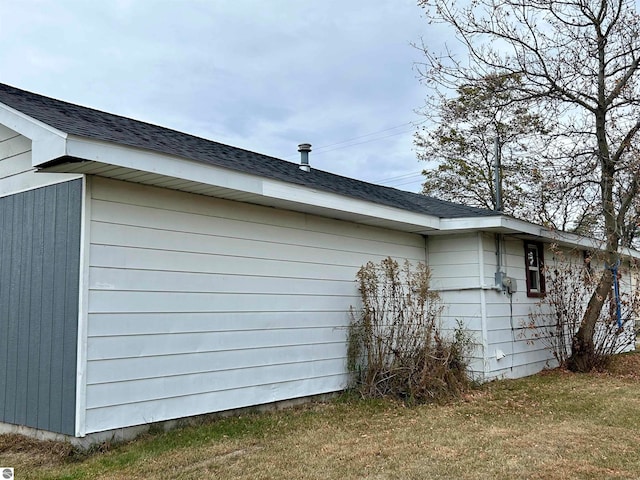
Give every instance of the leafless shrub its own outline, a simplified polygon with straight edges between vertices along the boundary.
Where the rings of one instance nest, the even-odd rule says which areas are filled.
[[[357,280],[362,300],[362,310],[351,310],[351,323],[349,331],[348,365],[353,377],[356,389],[365,397],[391,396],[411,401],[432,401],[459,394],[470,383],[467,376],[468,354],[471,346],[470,337],[460,325],[454,332],[453,338],[445,338],[440,331],[439,320],[442,307],[438,293],[430,289],[430,269],[421,262],[414,269],[407,260],[401,267],[394,259],[386,258],[377,265],[370,261],[358,271]]]
[[[531,333],[530,338],[541,341],[552,353],[560,366],[566,366],[572,352],[573,339],[580,326],[586,310],[588,302],[595,288],[600,275],[589,258],[584,262],[569,256],[555,247],[553,264],[545,266],[545,276],[547,288],[547,294],[529,315],[529,322],[526,326]],[[609,293],[596,325],[594,336],[595,354],[593,368],[604,367],[612,355],[624,351],[635,339],[634,318],[640,307],[640,295],[625,283],[628,281],[619,274],[621,317],[618,323],[616,300],[613,289]]]

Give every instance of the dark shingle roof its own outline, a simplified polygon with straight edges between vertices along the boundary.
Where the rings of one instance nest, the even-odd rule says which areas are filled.
[[[135,147],[186,158],[195,161],[270,178],[388,206],[400,208],[412,212],[427,214],[443,218],[494,216],[497,212],[453,203],[422,195],[373,184],[313,169],[309,172],[300,171],[298,164],[223,144],[136,120],[72,104],[0,84],[0,102],[31,117],[68,134]]]

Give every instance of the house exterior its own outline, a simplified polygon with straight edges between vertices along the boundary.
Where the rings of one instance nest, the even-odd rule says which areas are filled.
[[[79,439],[105,437],[135,426],[334,392],[347,386],[345,339],[350,307],[360,302],[354,276],[364,263],[389,257],[427,263],[432,268],[433,286],[442,293],[446,326],[461,320],[479,343],[471,369],[481,380],[529,375],[543,369],[553,358],[542,344],[519,339],[516,331],[539,301],[544,279],[539,269],[552,241],[575,251],[594,248],[587,238],[557,233],[500,214],[342,177],[149,124],[52,99],[0,84],[0,423],[2,430]],[[503,289],[503,276],[511,280],[511,294]],[[526,254],[536,257],[534,263],[525,263]]]

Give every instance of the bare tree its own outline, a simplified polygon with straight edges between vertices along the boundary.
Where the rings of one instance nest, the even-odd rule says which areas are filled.
[[[575,191],[592,191],[595,185],[598,199],[597,213],[607,265],[615,265],[619,259],[619,250],[634,216],[637,202],[639,163],[633,147],[637,142],[640,128],[640,20],[632,0],[472,0],[465,2],[446,0],[419,0],[431,21],[447,23],[464,49],[463,58],[456,58],[453,49],[441,54],[432,51],[424,44],[425,61],[420,70],[423,79],[445,95],[459,86],[489,74],[516,76],[522,81],[512,89],[514,102],[526,102],[554,116],[557,121],[556,132],[552,139],[560,188]],[[598,281],[573,342],[569,367],[582,372],[593,366],[595,325],[612,285],[612,272],[606,268]]]

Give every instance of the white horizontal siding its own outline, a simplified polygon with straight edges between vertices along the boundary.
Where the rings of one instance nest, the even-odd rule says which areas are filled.
[[[478,291],[471,291],[465,292],[465,299],[464,303],[451,303],[448,299],[451,297],[444,292],[441,296],[444,300],[444,309],[443,314],[445,318],[475,319],[479,319],[481,312]],[[479,326],[479,324],[473,322],[474,327]]]
[[[16,155],[11,155],[7,152],[0,152],[0,155],[3,155],[2,160],[0,163],[0,178],[6,178],[21,174],[32,170],[30,154],[30,150],[27,150]],[[1,142],[0,146],[2,146]]]
[[[250,367],[190,373],[182,372],[175,375],[168,375],[126,381],[108,382],[90,385],[87,394],[87,408],[90,409],[130,403],[137,403],[167,398],[182,397],[226,390],[236,390],[254,386],[258,382],[262,384],[274,384],[319,376],[338,375],[344,373],[344,359],[342,357],[331,359],[317,359],[306,362],[288,362],[281,364],[270,364],[254,365]]]
[[[93,270],[98,267],[143,271],[148,270],[155,272],[164,271],[246,276],[279,277],[305,279],[330,279],[342,281],[353,281],[353,266],[347,265],[327,265],[322,262],[322,258],[313,258],[308,261],[309,268],[301,269],[301,262],[292,262],[288,259],[281,260],[270,258],[242,257],[227,255],[222,251],[210,253],[204,252],[187,252],[174,249],[169,251],[165,250],[140,247],[123,247],[115,245],[91,245],[91,254]]]
[[[471,355],[469,368],[475,378],[482,379],[484,375],[484,362],[481,292],[480,265],[478,254],[478,233],[428,237],[428,261],[432,276],[432,285],[435,290],[439,290],[443,306],[442,316],[442,327],[445,333],[450,333],[460,324],[465,328],[475,346]]]
[[[274,216],[266,215],[271,209],[262,209],[246,203],[234,202],[218,202],[215,209],[211,210],[211,204],[206,202],[193,202],[192,195],[183,196],[178,192],[170,190],[161,190],[165,192],[160,196],[148,195],[157,188],[153,187],[145,187],[140,185],[139,188],[119,192],[120,196],[116,201],[126,204],[156,209],[160,208],[165,212],[187,212],[191,214],[217,218],[222,221],[233,220],[238,220],[243,223],[248,222],[258,228],[276,226],[286,228],[289,235],[295,234],[296,230],[300,231],[315,232],[314,238],[321,238],[325,235],[337,235],[341,237],[350,237],[366,244],[370,239],[374,244],[385,243],[391,243],[401,247],[408,245],[422,245],[423,241],[420,237],[406,235],[398,237],[397,231],[379,229],[357,224],[336,221],[328,218],[306,215],[295,212],[283,210],[278,210],[278,215]],[[93,192],[96,200],[114,201],[109,192],[109,184],[103,180],[95,185]],[[304,241],[313,241],[312,237],[304,237]],[[406,238],[413,238],[408,244]],[[249,229],[254,233],[258,230]],[[324,245],[323,241],[318,245]]]
[[[361,245],[352,245],[352,250],[347,250],[339,237],[326,247],[321,247],[294,243],[289,237],[284,236],[275,241],[278,234],[277,230],[267,233],[263,233],[264,237],[256,236],[249,239],[238,236],[227,236],[220,234],[204,234],[193,232],[121,225],[93,220],[92,225],[92,244],[97,245],[106,245],[157,250],[161,250],[169,254],[173,252],[191,253],[260,259],[270,259],[297,263],[322,264],[324,256],[330,256],[336,265],[357,266],[359,249],[365,250]],[[378,261],[387,256],[380,252],[369,252],[371,260]],[[117,209],[120,205],[112,204],[111,208]],[[196,217],[193,221],[207,221]],[[221,225],[219,232],[225,232]]]
[[[94,360],[161,355],[167,355],[197,352],[208,352],[224,350],[236,350],[243,349],[247,351],[271,347],[322,344],[345,341],[344,329],[330,328],[316,328],[310,327],[302,329],[285,329],[254,331],[222,331],[177,333],[145,335],[114,336],[106,336],[95,338],[89,338],[88,351],[88,360]],[[101,383],[101,379],[94,379],[89,383]]]
[[[18,180],[12,177],[20,176],[33,170],[31,163],[31,143],[29,139],[1,125],[0,126],[0,196],[5,192],[11,193],[12,185],[17,184]]]
[[[474,290],[446,291],[440,292],[440,297],[444,308],[441,315],[443,335],[453,335],[453,329],[461,325],[470,337],[475,347],[472,349],[469,368],[475,378],[481,379],[484,374],[484,353],[482,347],[482,322],[481,293],[479,289]]]
[[[487,355],[488,365],[487,378],[495,378],[501,376],[517,377],[532,374],[547,366],[555,366],[556,362],[548,344],[535,337],[536,332],[525,327],[531,322],[530,314],[544,308],[539,297],[527,297],[524,256],[524,244],[523,240],[508,236],[504,238],[503,269],[506,275],[516,280],[518,290],[511,298],[503,293],[492,291],[486,292],[487,318],[487,336],[488,344]],[[583,260],[581,251],[564,251],[563,255],[556,258],[546,245],[544,256],[547,267],[556,262],[564,262],[571,261],[578,268],[582,268]],[[485,272],[494,273],[496,266],[495,255],[492,254],[495,242],[492,236],[485,236],[484,245]],[[630,289],[631,280],[625,264],[622,270],[621,290]],[[507,356],[499,360],[495,359],[498,350]],[[552,287],[547,283],[547,289]]]
[[[516,326],[512,329],[508,324],[503,328],[494,328],[488,331],[488,339],[490,344],[496,344],[510,342],[515,338],[515,341],[529,341],[532,337],[532,330],[525,327]]]
[[[553,368],[557,366],[557,362],[552,359],[543,359],[535,362],[530,355],[527,355],[526,362],[519,364],[511,365],[507,357],[492,367],[491,372],[486,376],[486,380],[500,379],[505,378],[520,378],[536,374],[547,368]]]
[[[465,237],[462,239],[458,237],[453,243],[447,244],[445,237],[430,237],[430,249],[429,249],[431,265],[441,267],[455,267],[473,265],[477,265],[478,260],[477,237],[469,238]],[[468,248],[471,246],[466,244],[467,241],[476,242],[476,250],[464,250],[459,248]],[[462,244],[461,240],[464,240],[464,244]],[[444,248],[446,245],[447,249]]]
[[[469,330],[478,331],[482,330],[481,318],[480,290],[462,290],[460,291],[446,291],[440,292],[440,297],[444,308],[442,314],[444,327],[451,327],[456,325],[457,320],[460,320]]]
[[[553,363],[553,354],[543,342],[532,337],[531,332],[524,327],[530,322],[529,314],[539,308],[540,298],[527,297],[524,261],[524,244],[522,239],[505,236],[502,245],[502,271],[517,282],[517,291],[511,296],[499,291],[486,291],[487,317],[487,379],[502,377],[516,378],[534,373]],[[487,234],[484,238],[485,277],[487,281],[493,282],[497,264],[495,236]],[[507,356],[499,360],[495,357],[498,351]]]
[[[87,424],[93,425],[96,431],[109,430],[114,425],[128,425],[132,419],[139,419],[141,424],[173,418],[178,411],[188,415],[192,412],[202,412],[203,406],[209,406],[214,405],[221,411],[256,405],[253,399],[260,399],[263,404],[282,400],[282,392],[286,391],[291,399],[333,391],[336,385],[343,385],[346,381],[346,374],[342,373],[336,375],[317,376],[274,383],[264,383],[242,388],[234,388],[226,390],[204,391],[200,393],[180,396],[161,398],[139,402],[131,402],[103,407],[93,408],[87,411]]]
[[[516,377],[531,373],[544,367],[550,356],[548,349],[539,342],[527,338],[527,331],[522,328],[528,321],[531,310],[537,307],[538,299],[526,297],[522,240],[510,238],[504,240],[502,256],[502,270],[517,281],[519,291],[511,297],[500,291],[487,288],[481,296],[479,286],[492,287],[497,264],[495,235],[483,234],[480,252],[483,258],[478,258],[478,237],[476,233],[454,237],[433,237],[429,239],[429,263],[434,275],[438,280],[433,284],[442,287],[442,296],[445,306],[443,318],[448,326],[461,322],[467,327],[478,345],[472,363],[474,370],[484,371],[485,380],[507,374]],[[482,296],[486,307],[486,349],[482,350]],[[498,361],[495,354],[498,350],[508,356]],[[480,278],[480,261],[483,262],[484,275]],[[510,366],[505,370],[505,363]]]
[[[94,320],[89,327],[89,334],[93,337],[146,334],[179,333],[185,332],[228,331],[278,329],[340,327],[344,325],[344,310],[340,310],[333,312],[305,312],[305,323],[299,322],[299,312],[262,312],[259,316],[251,312],[225,312],[181,313],[180,322],[176,322],[176,316],[172,313],[156,313],[104,314],[94,313],[92,316]]]
[[[192,292],[236,293],[245,290],[254,291],[258,290],[265,294],[281,294],[284,290],[288,293],[300,295],[313,294],[320,290],[326,295],[344,295],[345,289],[353,284],[353,279],[347,280],[296,278],[265,275],[261,276],[244,274],[226,274],[191,272],[179,272],[163,270],[154,271],[129,269],[130,270],[94,267],[90,273],[90,289],[117,289],[131,291]],[[93,282],[93,278],[100,281]]]
[[[424,262],[425,243],[423,237],[296,213],[93,177],[91,209],[87,387],[87,433],[334,391],[345,387],[345,344],[350,306],[360,303],[354,275],[363,264],[390,256]]]
[[[359,298],[353,284],[341,297],[334,295],[328,295],[321,291],[313,295],[296,295],[286,291],[276,295],[266,295],[245,290],[229,294],[198,292],[131,291],[121,290],[90,290],[89,295],[90,313],[155,313],[232,312],[236,311],[253,312],[285,312],[334,311],[355,304]]]
[[[161,377],[230,370],[248,369],[266,365],[284,365],[294,363],[311,363],[322,360],[344,358],[344,342],[339,342],[284,345],[276,344],[276,346],[256,348],[247,356],[247,348],[233,349],[229,348],[195,352],[190,350],[181,352],[175,351],[169,355],[163,354],[135,357],[90,359],[88,364],[89,376],[93,378],[100,378],[103,383],[120,382]]]
[[[3,159],[30,150],[30,143],[27,138],[8,128],[3,125],[0,125],[0,153]],[[11,145],[22,145],[22,147],[15,148]]]
[[[479,256],[477,233],[447,237],[430,237],[428,245],[429,263],[434,279],[433,284],[436,289],[442,289],[441,296],[445,307],[443,311],[443,324],[449,328],[462,321],[478,344],[472,364],[474,370],[484,370],[485,380],[502,376],[517,377],[530,374],[554,363],[553,355],[545,343],[531,336],[532,332],[524,327],[530,322],[530,313],[539,309],[540,298],[527,298],[523,240],[507,236],[503,239],[501,260],[503,273],[516,280],[518,291],[510,297],[503,292],[490,289],[484,291],[486,310],[486,348],[482,352],[482,315],[480,286],[490,286],[494,284],[494,275],[497,269],[496,242],[495,235],[486,233],[482,237],[481,260]],[[480,279],[480,260],[483,264],[484,275]],[[545,251],[547,262],[551,259],[551,252]],[[505,355],[501,360],[495,358],[498,352]]]
[[[437,236],[429,237],[428,248],[428,261],[432,274],[432,284],[434,289],[458,289],[478,287],[480,285],[479,272],[478,245],[477,234]]]

